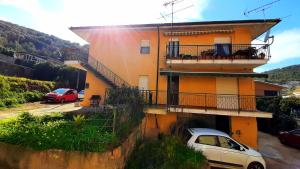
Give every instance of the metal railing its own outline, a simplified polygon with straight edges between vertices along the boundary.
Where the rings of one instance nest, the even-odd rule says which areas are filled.
[[[199,93],[195,93],[173,92],[162,91],[150,90],[142,90],[141,92],[145,100],[146,106],[160,106],[190,108],[199,108],[207,110],[208,109],[232,110],[243,111],[256,111],[256,96],[248,95],[241,95],[221,94]]]
[[[84,64],[87,64],[97,72],[101,74],[107,80],[114,84],[114,85],[119,87],[123,85],[130,86],[128,82],[127,82],[119,76],[106,66],[100,62],[100,61],[95,58],[91,56],[89,56],[87,60],[87,58],[77,57],[69,57],[64,59],[67,60],[75,60],[79,61]]]
[[[269,45],[263,44],[216,44],[214,45],[167,45],[166,48],[166,58],[169,59],[178,59],[197,60],[201,60],[228,59],[234,60],[243,59],[264,59],[268,60],[270,58],[269,49]]]

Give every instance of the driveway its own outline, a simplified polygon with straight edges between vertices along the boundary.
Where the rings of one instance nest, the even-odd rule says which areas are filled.
[[[265,133],[259,132],[259,150],[262,154],[263,155],[265,160],[266,160],[267,166],[268,169],[300,169],[300,150],[295,148],[294,148],[281,144],[277,137],[270,135]]]
[[[28,103],[20,105],[19,107],[2,110],[0,110],[0,119],[3,119],[15,116],[22,112],[28,112],[34,115],[43,115],[55,112],[66,112],[80,109],[81,108],[80,106],[76,106],[76,103],[72,103],[56,104],[47,104],[36,102],[34,103]]]

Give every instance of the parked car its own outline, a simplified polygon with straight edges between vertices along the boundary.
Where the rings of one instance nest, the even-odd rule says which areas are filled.
[[[261,154],[253,149],[245,145],[239,143],[233,139],[227,134],[223,132],[217,130],[204,128],[192,128],[187,130],[184,134],[184,138],[188,146],[198,151],[202,151],[208,160],[211,166],[221,168],[232,168],[255,169],[265,169],[266,167],[265,162]]]
[[[278,137],[281,143],[285,144],[299,148],[300,148],[300,129],[296,129],[288,132],[287,131],[283,132],[280,132]]]
[[[76,90],[67,88],[60,88],[48,93],[44,96],[44,100],[47,102],[54,102],[58,103],[71,102],[76,101],[78,99],[78,95]]]
[[[83,99],[84,97],[84,90],[81,90],[78,94],[78,99]]]

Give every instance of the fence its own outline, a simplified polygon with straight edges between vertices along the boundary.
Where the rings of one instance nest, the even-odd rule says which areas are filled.
[[[182,107],[195,108],[210,109],[233,110],[256,111],[256,96],[246,95],[221,94],[199,93],[172,92],[166,91],[146,90],[141,91],[147,106],[163,106]]]
[[[167,59],[197,59],[195,60],[202,59],[269,59],[270,55],[269,54],[269,48],[267,45],[263,44],[218,44],[214,45],[167,45],[166,48],[166,55]]]

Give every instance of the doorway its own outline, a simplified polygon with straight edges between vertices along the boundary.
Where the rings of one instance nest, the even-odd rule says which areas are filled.
[[[224,132],[230,135],[231,135],[230,120],[230,116],[228,116],[216,115],[216,129]]]
[[[178,105],[179,101],[179,76],[168,76],[167,89],[168,87],[167,91],[168,95],[167,96],[168,104],[171,105]]]

